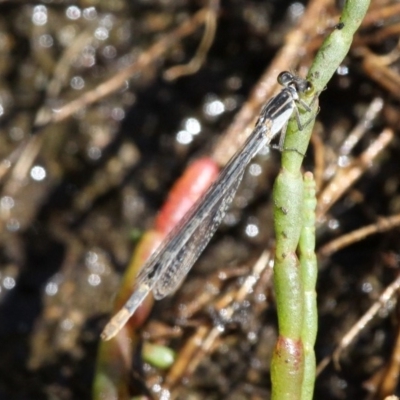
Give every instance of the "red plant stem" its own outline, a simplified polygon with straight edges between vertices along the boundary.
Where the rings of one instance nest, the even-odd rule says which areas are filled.
[[[218,175],[219,169],[218,165],[209,158],[202,158],[192,163],[177,181],[171,190],[165,203],[156,217],[154,229],[147,231],[137,245],[124,277],[114,305],[114,310],[118,310],[125,302],[133,289],[137,273],[141,267],[161,243],[166,236],[208,188]],[[154,301],[152,297],[148,296],[129,321],[121,330],[115,338],[107,342],[103,341],[99,345],[98,358],[94,386],[94,398],[126,398],[129,391],[127,385],[129,373],[131,366],[130,357],[138,339],[135,333],[137,327],[141,326],[150,313]]]
[[[158,214],[155,223],[155,229],[160,232],[165,233],[169,233],[172,229],[178,223],[191,207],[209,187],[216,178],[220,169],[215,162],[210,158],[204,157],[193,162],[175,184],[171,190],[164,205]]]

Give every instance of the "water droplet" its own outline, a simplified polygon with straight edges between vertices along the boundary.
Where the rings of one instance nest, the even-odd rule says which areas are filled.
[[[246,226],[245,231],[246,235],[250,237],[255,237],[259,234],[259,230],[258,226],[252,223],[251,223]]]
[[[258,154],[258,155],[263,156],[265,156],[271,153],[271,150],[269,146],[267,145],[266,145],[262,147]]]
[[[99,27],[95,30],[94,35],[98,40],[99,40],[103,41],[109,38],[109,32],[107,28],[103,27]]]
[[[19,230],[20,228],[20,223],[17,219],[13,218],[7,220],[7,225],[6,223],[7,230],[11,232],[15,232]]]
[[[108,59],[113,59],[116,57],[117,53],[116,49],[115,47],[111,45],[108,45],[103,48],[102,53],[103,56]]]
[[[40,36],[38,42],[39,40],[39,44],[41,47],[48,48],[52,47],[54,43],[53,37],[51,35],[47,34],[44,34]]]
[[[88,20],[94,20],[97,16],[97,12],[95,8],[96,7],[88,7],[83,10],[83,17]]]
[[[14,288],[16,284],[16,282],[14,278],[12,277],[5,277],[3,281],[3,286],[5,289],[10,290]]]
[[[46,172],[45,168],[41,166],[36,165],[32,167],[30,173],[31,178],[36,181],[41,181],[45,179],[46,177]]]
[[[343,168],[346,167],[350,164],[350,158],[348,156],[344,155],[343,155],[339,157],[338,161],[338,165]]]
[[[125,112],[123,108],[119,107],[114,107],[111,112],[111,116],[115,121],[119,121],[123,120],[125,116]]]
[[[226,82],[227,87],[231,90],[237,90],[241,88],[243,81],[242,83],[242,78],[238,76],[232,76],[228,78]]]
[[[94,251],[89,251],[86,253],[85,260],[85,264],[88,269],[91,273],[98,274],[103,274],[105,271],[105,267],[103,257],[99,256],[99,254]]]
[[[333,218],[329,220],[328,225],[329,229],[334,230],[338,229],[340,225],[338,220]]]
[[[101,158],[102,154],[102,152],[100,148],[96,146],[91,146],[88,150],[88,157],[93,160],[97,160]]]
[[[364,293],[368,293],[372,292],[373,288],[372,284],[369,282],[364,282],[362,285],[362,290]]]
[[[62,329],[66,331],[70,331],[74,326],[75,325],[73,321],[71,319],[67,318],[63,320],[60,325]]]
[[[15,206],[15,202],[13,198],[10,196],[3,196],[0,201],[0,206],[5,210],[9,210]]]
[[[218,99],[212,98],[214,99],[209,99],[205,104],[203,108],[205,115],[211,117],[215,117],[220,115],[225,111],[225,107],[222,101]]]
[[[186,145],[192,142],[193,138],[192,134],[185,130],[182,130],[178,132],[176,136],[176,140],[181,144]]]
[[[47,22],[47,9],[46,7],[42,5],[38,5],[33,8],[32,21],[33,24],[38,26],[42,26],[46,24]]]
[[[160,394],[159,397],[160,400],[169,400],[171,396],[170,392],[166,389],[162,389]]]
[[[228,96],[224,101],[225,111],[231,111],[235,110],[238,106],[239,102],[237,97],[235,96]]]
[[[201,125],[199,121],[195,118],[187,118],[184,122],[184,129],[188,132],[193,135],[200,133],[201,129]]]
[[[58,284],[57,284],[54,282],[48,282],[46,285],[45,290],[46,294],[50,296],[57,294],[58,290]]]
[[[255,176],[255,177],[261,175],[262,171],[262,169],[260,165],[256,163],[252,163],[249,168],[249,171],[250,175]]]
[[[66,17],[72,20],[76,20],[80,18],[81,16],[81,11],[79,7],[75,6],[69,6],[66,10]]]
[[[349,69],[348,67],[344,65],[340,65],[337,69],[337,71],[336,71],[338,75],[344,76],[349,74]]]
[[[86,254],[85,259],[85,264],[89,267],[97,263],[99,257],[97,253],[92,251],[88,251]]]
[[[85,82],[83,78],[79,76],[74,76],[76,77],[72,77],[70,81],[70,85],[73,89],[77,90],[81,90],[84,88],[85,84]]]
[[[261,293],[257,295],[255,299],[256,302],[261,303],[265,302],[266,300],[266,295],[262,293]]]
[[[303,15],[304,11],[305,8],[303,4],[299,2],[296,2],[291,4],[288,11],[289,11],[289,15],[293,22],[297,20]]]
[[[112,29],[112,28],[114,24],[115,19],[113,15],[111,14],[106,14],[101,18],[100,22],[101,26],[105,27],[108,30]]]
[[[250,331],[249,333],[248,331],[247,338],[250,342],[254,343],[256,342],[258,338],[257,335],[254,331]]]
[[[88,278],[88,283],[92,286],[98,286],[101,282],[101,277],[97,274],[90,274]]]
[[[152,391],[155,393],[159,393],[162,389],[161,385],[159,384],[154,384],[152,387]]]

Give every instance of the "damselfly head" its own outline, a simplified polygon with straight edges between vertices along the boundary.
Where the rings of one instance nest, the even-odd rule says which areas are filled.
[[[284,71],[280,73],[277,78],[278,83],[284,87],[288,87],[290,85],[294,83],[295,78],[293,74],[288,71]]]
[[[315,90],[314,86],[310,81],[306,80],[304,80],[304,89],[301,91],[303,95],[304,95],[308,98],[311,98],[315,96]]]
[[[284,71],[279,74],[277,79],[279,84],[285,87],[291,86],[295,88],[297,93],[299,93],[308,97],[312,97],[315,93],[314,87],[311,82],[305,79],[299,77],[295,75],[288,71]]]

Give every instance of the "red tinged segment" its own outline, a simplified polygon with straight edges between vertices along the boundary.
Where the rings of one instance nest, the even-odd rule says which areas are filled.
[[[164,205],[158,215],[155,222],[155,230],[165,235],[169,233],[189,210],[192,206],[206,191],[218,176],[219,168],[217,164],[210,158],[203,158],[193,162],[186,170],[181,178],[176,182],[172,188]]]
[[[292,400],[300,398],[299,389],[302,385],[304,374],[304,355],[303,344],[301,339],[294,340],[280,335],[276,344],[273,354],[271,366],[271,379],[274,392],[272,396],[273,399],[278,398],[275,393],[279,393],[279,400]]]
[[[274,350],[275,356],[279,358],[281,362],[290,365],[290,368],[293,368],[294,371],[303,368],[303,352],[304,354],[303,345],[301,339],[297,340],[293,340],[288,338],[284,338],[283,336],[279,336]]]

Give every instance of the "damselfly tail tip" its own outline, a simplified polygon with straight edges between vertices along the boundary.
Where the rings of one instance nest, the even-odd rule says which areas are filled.
[[[101,334],[101,339],[105,341],[107,341],[115,337],[127,322],[132,314],[127,310],[128,309],[123,308],[113,317],[105,327],[102,333]]]
[[[137,289],[131,296],[125,304],[122,309],[115,314],[108,323],[101,334],[101,338],[106,341],[116,336],[136,310],[142,303],[151,290],[151,286],[146,283],[142,283]]]

